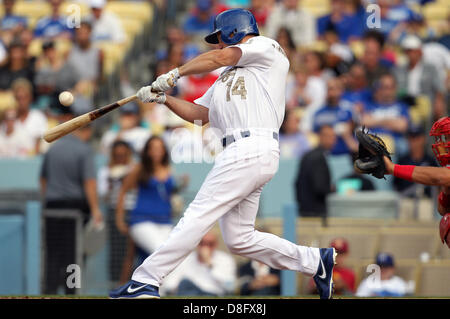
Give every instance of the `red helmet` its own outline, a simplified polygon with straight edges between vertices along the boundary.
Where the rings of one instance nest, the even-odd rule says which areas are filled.
[[[432,145],[432,149],[435,155],[437,160],[441,166],[446,167],[450,166],[450,117],[443,117],[434,123],[430,131],[430,136],[434,136],[436,142]]]

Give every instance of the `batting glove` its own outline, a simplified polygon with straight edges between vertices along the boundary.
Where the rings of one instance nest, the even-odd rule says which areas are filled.
[[[153,92],[151,86],[146,86],[139,89],[139,90],[136,95],[143,103],[150,103],[155,102],[160,104],[164,104],[166,100],[166,96],[164,92]]]
[[[162,75],[161,75],[153,82],[151,86],[153,91],[162,92],[169,90],[175,86],[177,81],[180,77],[178,68],[176,68]]]

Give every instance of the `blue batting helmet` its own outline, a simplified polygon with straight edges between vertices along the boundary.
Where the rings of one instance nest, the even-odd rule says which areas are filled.
[[[230,9],[217,15],[214,21],[214,31],[205,37],[206,42],[214,44],[218,44],[218,34],[220,31],[220,36],[223,42],[228,45],[232,45],[241,41],[245,36],[250,34],[259,35],[259,32],[256,20],[252,13],[247,10],[241,9]]]

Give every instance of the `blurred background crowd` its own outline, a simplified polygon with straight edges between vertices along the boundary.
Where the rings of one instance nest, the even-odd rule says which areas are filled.
[[[172,0],[132,1],[82,0],[76,1],[50,0],[46,1],[3,0],[0,9],[0,159],[42,159],[39,176],[42,204],[46,209],[77,209],[83,212],[84,224],[91,218],[99,225],[105,220],[109,233],[110,282],[127,281],[136,262],[157,248],[167,235],[188,198],[179,195],[189,184],[189,175],[174,174],[172,163],[195,162],[195,148],[206,149],[207,159],[213,159],[215,152],[206,126],[199,142],[192,126],[169,111],[164,105],[133,102],[82,130],[51,145],[40,139],[43,132],[61,122],[134,93],[142,86],[201,53],[214,48],[202,40],[213,28],[214,16],[232,7],[246,7],[255,15],[261,34],[279,41],[291,64],[286,87],[286,113],[280,133],[281,159],[293,162],[295,183],[283,186],[294,190],[299,216],[320,220],[314,227],[326,226],[322,220],[328,214],[327,197],[333,193],[341,194],[376,190],[373,180],[351,171],[338,182],[333,180],[327,157],[345,157],[350,162],[358,147],[353,132],[356,127],[364,126],[384,139],[397,162],[412,165],[436,165],[427,135],[433,121],[448,115],[450,100],[450,7],[447,0],[378,0],[205,0],[179,1]],[[216,250],[219,240],[216,233],[209,233],[179,270],[168,279],[164,291],[168,294],[191,295],[257,294],[280,295],[280,272],[255,262],[238,260],[238,265],[227,253]],[[367,248],[373,253],[353,256],[359,261],[363,258],[381,266],[383,286],[374,290],[361,279],[359,265],[352,268],[339,267],[337,273],[338,293],[363,296],[377,295],[398,296],[414,293],[414,286],[395,275],[394,257],[391,252]],[[192,102],[204,94],[220,75],[218,71],[180,79],[170,94]],[[45,256],[45,293],[57,294],[62,267],[72,260],[73,256]],[[62,238],[51,236],[67,228],[65,241],[75,243],[70,224],[49,223],[43,241],[48,252],[64,249],[54,243]],[[343,261],[350,250],[349,240],[335,234],[320,244],[334,246],[341,251]],[[408,181],[392,180],[393,189],[403,196],[416,196],[418,191]],[[401,269],[407,278],[417,278],[417,268],[407,255]],[[59,93],[68,89],[76,99],[70,107],[63,107],[58,100]],[[433,198],[432,188],[420,188],[421,196]],[[302,293],[313,292],[315,288],[304,279]],[[106,159],[98,170],[94,157],[96,153]],[[422,218],[435,226],[431,209],[431,214]],[[361,234],[354,233],[352,242],[358,242]]]

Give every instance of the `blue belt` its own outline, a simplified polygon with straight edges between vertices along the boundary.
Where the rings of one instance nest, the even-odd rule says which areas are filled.
[[[222,145],[224,148],[229,145],[236,141],[235,137],[232,135],[226,135],[222,140]],[[251,135],[250,131],[246,130],[247,131],[241,131],[240,133],[243,139],[244,138],[248,137]],[[273,132],[273,138],[278,141],[279,137],[279,134],[275,132]]]

